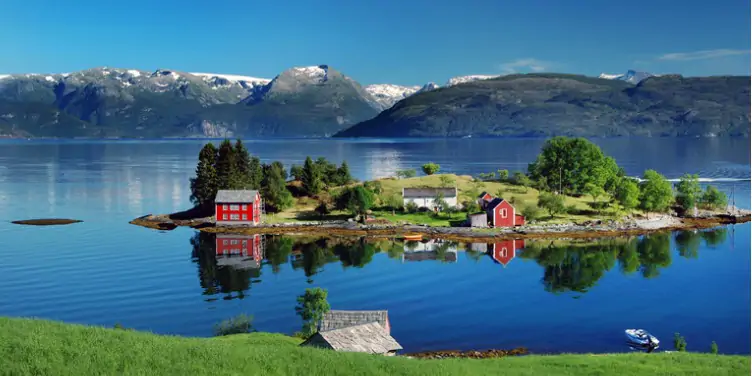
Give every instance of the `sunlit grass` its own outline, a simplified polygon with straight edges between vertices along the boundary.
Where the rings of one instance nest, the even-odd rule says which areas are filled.
[[[300,339],[280,334],[261,333],[243,334],[214,338],[191,338],[164,336],[141,332],[66,324],[39,320],[0,318],[0,375],[212,375],[396,375],[669,375],[749,375],[750,356],[730,356],[692,353],[650,354],[637,353],[596,356],[586,354],[576,355],[529,356],[497,359],[477,360],[463,359],[423,360],[356,353],[345,353],[299,346]]]

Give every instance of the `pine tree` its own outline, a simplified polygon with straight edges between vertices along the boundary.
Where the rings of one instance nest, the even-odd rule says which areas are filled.
[[[260,159],[254,156],[250,160],[250,169],[249,174],[250,182],[250,189],[260,189],[261,187],[264,176],[263,172],[263,168]]]
[[[196,169],[196,177],[190,179],[191,193],[191,201],[194,205],[206,207],[212,205],[218,189],[218,184],[217,173],[215,169],[215,165],[217,158],[217,150],[212,143],[207,143],[201,150],[199,154],[199,160]]]
[[[281,211],[293,205],[293,196],[287,188],[283,176],[283,170],[278,166],[282,165],[273,163],[270,165],[263,165],[264,175],[261,192],[266,205],[269,211]]]
[[[237,189],[248,189],[255,188],[252,186],[251,165],[251,158],[249,152],[240,139],[237,139],[234,149],[236,170],[237,176],[233,180],[232,188]]]
[[[225,189],[233,189],[234,181],[237,177],[237,164],[234,149],[231,143],[227,138],[220,144],[216,165],[216,171],[218,179],[218,187],[220,190]]]
[[[341,165],[337,170],[337,185],[345,185],[350,184],[353,180],[349,170],[349,167],[346,161],[343,161]]]
[[[323,183],[321,177],[321,173],[318,167],[312,160],[310,157],[307,157],[303,166],[302,185],[305,192],[310,196],[317,195],[321,191]]]

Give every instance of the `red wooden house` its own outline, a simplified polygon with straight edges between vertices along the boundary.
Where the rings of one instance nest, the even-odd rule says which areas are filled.
[[[519,239],[517,240],[506,240],[494,243],[491,250],[489,251],[490,255],[495,262],[500,264],[506,267],[510,261],[516,257],[516,251],[524,249],[525,244],[523,239]]]
[[[495,198],[487,204],[485,209],[492,227],[511,227],[525,225],[525,218],[520,214],[516,213],[516,209],[512,204],[505,200],[500,198]]]
[[[219,190],[215,199],[215,212],[216,224],[220,225],[237,224],[258,224],[261,220],[261,197],[258,191],[254,190]]]

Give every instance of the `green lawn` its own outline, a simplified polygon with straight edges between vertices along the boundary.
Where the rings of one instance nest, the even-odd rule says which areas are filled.
[[[300,340],[279,334],[262,333],[215,338],[187,338],[155,335],[148,333],[74,325],[40,320],[0,318],[0,375],[212,375],[498,375],[749,375],[750,356],[723,356],[687,353],[661,354],[577,355],[533,356],[483,360],[448,359],[444,360],[422,360],[351,353],[341,353],[325,350],[298,347]]]

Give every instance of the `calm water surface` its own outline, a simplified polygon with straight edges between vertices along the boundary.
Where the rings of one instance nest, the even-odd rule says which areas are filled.
[[[714,339],[724,353],[750,353],[750,225],[737,225],[710,232],[687,232],[585,244],[527,242],[505,266],[491,258],[493,245],[440,243],[418,244],[393,242],[367,243],[357,239],[333,240],[267,237],[258,251],[264,259],[260,268],[241,258],[216,256],[215,238],[187,229],[159,232],[128,225],[128,221],[143,214],[175,211],[189,206],[188,181],[203,141],[0,141],[0,315],[40,317],[71,322],[112,326],[116,321],[133,328],[171,334],[209,336],[215,323],[240,313],[253,314],[257,330],[292,333],[301,326],[294,312],[295,299],[307,286],[327,287],[334,309],[389,309],[395,338],[409,351],[526,346],[535,352],[624,351],[622,329],[636,327],[649,329],[669,348],[674,331],[686,337],[690,350],[704,351]],[[279,160],[287,165],[301,162],[306,155],[324,156],[333,161],[347,160],[355,177],[362,179],[388,175],[401,168],[415,168],[429,160],[440,164],[443,171],[473,174],[499,169],[524,170],[537,153],[543,140],[469,140],[248,140],[249,149],[266,161]],[[750,139],[624,139],[595,140],[633,176],[650,167],[674,179],[686,172],[696,173],[734,195],[737,206],[750,208]],[[58,227],[26,227],[9,224],[10,220],[36,217],[69,217],[86,222]]]

